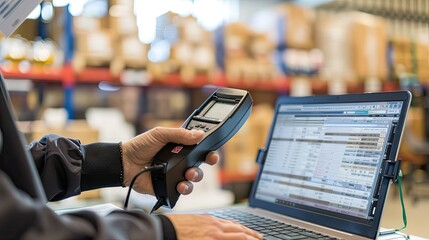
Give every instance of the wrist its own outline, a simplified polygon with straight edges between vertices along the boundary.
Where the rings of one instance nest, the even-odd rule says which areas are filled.
[[[142,150],[138,151],[133,145],[132,141],[126,141],[121,143],[122,153],[123,175],[123,186],[128,187],[132,181],[133,177],[145,167],[150,165],[150,163],[148,164],[141,163],[145,157],[141,155]],[[145,173],[137,179],[133,186],[133,189],[141,193],[146,193],[153,194],[150,173]],[[140,153],[137,156],[136,153]]]
[[[118,148],[118,143],[92,143],[90,144],[81,145],[82,151],[84,154],[82,162],[81,179],[81,190],[85,191],[105,187],[116,187],[121,185],[120,180],[120,170],[121,168],[119,159],[121,158],[119,149]]]
[[[125,183],[124,174],[124,160],[123,151],[122,142],[119,142],[118,147],[119,147],[120,157],[120,168],[121,166],[120,173],[120,182],[122,187],[126,187]]]

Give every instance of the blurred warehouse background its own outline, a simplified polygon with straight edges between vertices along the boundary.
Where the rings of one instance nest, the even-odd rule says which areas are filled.
[[[85,143],[97,141],[122,141],[155,126],[180,126],[187,116],[218,86],[248,89],[256,104],[249,120],[238,134],[221,149],[222,161],[218,167],[206,168],[206,180],[198,185],[194,195],[182,198],[177,210],[225,205],[245,201],[258,167],[255,161],[257,150],[264,145],[276,97],[283,95],[301,96],[379,91],[410,90],[413,94],[413,102],[399,156],[404,162],[405,192],[409,214],[410,233],[429,238],[429,231],[423,226],[423,213],[429,211],[429,32],[429,0],[263,0],[44,0],[12,36],[0,39],[0,68],[6,79],[17,115],[19,127],[26,135],[28,141],[36,140],[48,132],[81,139]],[[88,192],[77,198],[54,204],[53,207],[79,206],[102,201],[121,202],[125,196],[122,188]],[[388,227],[399,227],[401,220],[397,189],[395,185],[388,201],[384,225]],[[153,204],[153,198],[134,195],[134,204],[144,208]],[[0,13],[9,7],[0,5]],[[196,200],[206,197],[207,201]]]

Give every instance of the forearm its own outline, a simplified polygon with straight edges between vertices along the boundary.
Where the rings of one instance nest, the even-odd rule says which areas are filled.
[[[121,182],[120,174],[121,170],[120,164],[121,156],[118,143],[98,143],[83,145],[77,140],[69,139],[54,135],[46,135],[38,142],[33,142],[29,146],[47,195],[48,200],[59,200],[78,194],[82,191],[103,187],[120,186]],[[156,239],[163,235],[162,239],[175,239],[175,230],[168,218],[161,216],[152,217],[140,212],[132,212],[116,211],[101,220],[99,216],[87,211],[60,216],[62,220],[57,220],[58,216],[47,207],[43,205],[39,206],[36,204],[34,208],[28,210],[26,219],[36,219],[35,221],[42,223],[53,221],[47,226],[41,226],[52,230],[56,234],[55,229],[66,228],[65,233],[71,234],[69,238],[65,235],[64,239],[79,239],[79,236],[91,236],[90,239],[104,238],[113,239],[147,239]],[[13,215],[13,212],[3,215],[2,211],[6,209],[22,208],[16,206],[8,208],[1,204],[0,211],[0,216]],[[23,222],[22,230],[28,227],[37,229],[37,224],[32,223],[27,225]],[[0,227],[2,222],[9,218],[0,219]]]
[[[2,200],[0,206],[0,228],[1,238],[8,239],[164,239],[163,231],[171,231],[161,223],[160,218],[155,216],[150,216],[140,211],[127,212],[123,211],[114,211],[106,216],[102,217],[93,212],[87,211],[78,211],[68,214],[58,215],[43,203],[34,200],[24,193],[16,189],[7,176],[0,170],[0,195]]]

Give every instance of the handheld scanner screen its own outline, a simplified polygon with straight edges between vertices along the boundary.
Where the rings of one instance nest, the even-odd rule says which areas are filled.
[[[237,104],[230,103],[218,102],[214,102],[214,104],[210,105],[204,114],[203,117],[208,118],[222,120],[224,120],[228,115],[234,108],[236,105]]]
[[[240,121],[250,108],[251,108],[252,102],[251,98],[248,92],[243,90],[227,88],[221,88],[211,95],[185,122],[182,127],[189,129],[199,129],[206,132],[206,138],[224,124],[231,126],[224,126],[221,135],[227,134],[227,132],[232,133],[230,137],[235,133],[234,129],[238,127],[237,131],[241,126],[242,122]],[[247,119],[247,115],[243,118]],[[229,121],[229,125],[225,123]]]

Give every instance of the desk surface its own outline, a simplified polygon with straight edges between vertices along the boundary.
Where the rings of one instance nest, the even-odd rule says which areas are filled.
[[[393,235],[388,235],[377,238],[379,240],[393,240],[406,239],[405,236],[404,234],[404,236],[397,234],[391,234]],[[427,238],[422,238],[415,236],[409,235],[409,239],[412,240],[424,240]]]

